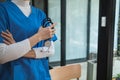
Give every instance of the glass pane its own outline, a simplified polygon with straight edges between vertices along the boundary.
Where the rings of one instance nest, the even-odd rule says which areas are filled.
[[[90,61],[92,59],[97,59],[97,54],[98,46],[97,42],[98,44],[98,26],[99,12],[99,0],[91,0],[91,14],[90,18],[91,16],[90,25],[90,46],[89,57]]]
[[[97,57],[98,35],[98,30],[99,8],[99,0],[91,0],[91,3],[89,3],[89,0],[67,0],[67,18],[66,23],[67,21],[66,31],[67,29],[66,36],[66,54],[66,58],[68,61],[66,62],[72,61],[70,62],[74,61],[79,60],[78,62],[81,64],[82,68],[82,75],[80,79],[81,80],[96,80],[96,73],[97,65],[96,61]],[[88,55],[90,60],[85,61],[81,63],[79,62],[82,60],[87,59]],[[89,35],[86,35],[89,33],[90,35],[89,43],[87,43],[87,40]],[[87,54],[87,50],[88,50],[87,46],[88,44],[90,45],[89,48],[89,54]],[[90,25],[88,26],[88,17],[90,17]],[[90,32],[87,32],[89,28],[88,27],[90,27]],[[88,8],[88,4],[92,5]],[[90,12],[87,11],[89,11],[88,9],[90,8]]]
[[[67,30],[66,35],[66,40],[67,44],[66,47],[66,51],[67,55],[66,53],[67,60],[81,58],[86,58],[87,55],[86,54],[87,42],[86,44],[87,40],[87,32],[86,34],[87,30],[87,4],[88,0],[67,0],[67,22],[66,20],[67,24],[66,29]]]
[[[87,67],[88,65],[87,70],[87,80],[96,80],[97,72],[97,55],[98,51],[97,53],[98,49],[98,29],[99,15],[99,0],[91,0],[91,5],[90,3],[91,7],[90,13],[91,11],[90,16],[90,48],[88,57],[89,59],[87,63],[88,64]]]
[[[119,77],[119,79],[115,79],[117,80],[119,80],[120,78],[120,10],[119,11],[120,7],[120,1],[118,0],[116,0],[116,9],[115,22],[115,29],[114,33],[115,31],[114,36],[114,51],[113,49],[114,52],[113,53],[114,57],[113,55],[113,80],[114,80],[114,78],[115,78]]]
[[[60,9],[60,0],[48,0],[48,5],[49,3],[48,10],[48,15],[52,20],[52,21],[56,23],[56,27],[55,25],[56,30],[56,34],[58,39],[55,43],[55,55],[51,57],[50,58],[50,62],[56,62],[60,61],[60,37],[61,39],[60,35],[61,27],[60,29],[61,22],[60,24],[61,19],[60,21],[60,14],[61,16],[60,12],[61,14]]]

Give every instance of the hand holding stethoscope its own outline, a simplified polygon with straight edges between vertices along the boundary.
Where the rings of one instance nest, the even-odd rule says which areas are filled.
[[[45,28],[49,25],[53,25],[53,24],[52,20],[48,17],[44,19],[42,23],[42,27]],[[46,40],[45,39],[45,43],[43,45],[47,47],[50,47],[51,45],[51,38],[50,38]],[[53,29],[54,29],[54,27],[50,28]],[[53,35],[54,35],[54,34],[53,33]]]

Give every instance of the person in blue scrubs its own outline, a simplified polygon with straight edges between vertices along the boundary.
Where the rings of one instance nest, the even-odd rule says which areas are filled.
[[[42,26],[42,22],[46,17],[45,13],[43,11],[36,8],[32,6],[31,7],[31,12],[29,16],[27,17],[23,14],[19,8],[12,2],[9,0],[5,1],[7,2],[1,3],[0,4],[0,32],[1,34],[3,30],[5,33],[8,29],[13,36],[16,43],[24,40],[29,38],[29,39],[31,43],[31,47],[33,48],[37,48],[42,47],[46,39],[51,37],[45,36],[47,37],[42,37],[42,39],[41,40],[41,36],[39,41],[35,41],[36,40],[36,33],[39,34],[42,32],[40,26]],[[0,64],[0,80],[51,80],[49,72],[48,61],[48,59],[46,57],[42,58],[38,59],[40,58],[34,59],[36,58],[29,58],[24,56],[17,59],[10,61],[7,62],[3,64]],[[50,39],[53,41],[56,41],[57,39],[55,35],[52,35],[54,36]],[[4,43],[2,36],[0,36],[0,43]],[[45,31],[44,28],[43,30]],[[33,40],[34,38],[35,40]],[[38,38],[38,35],[37,36]]]

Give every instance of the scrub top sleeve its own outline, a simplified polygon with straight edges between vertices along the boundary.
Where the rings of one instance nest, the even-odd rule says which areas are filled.
[[[36,9],[38,10],[38,17],[41,22],[42,24],[42,22],[46,17],[46,16],[45,12],[40,9]]]
[[[57,37],[55,33],[52,38],[52,40],[53,42],[57,40]]]
[[[0,4],[0,35],[2,31],[6,31],[7,28],[8,30],[8,22],[7,18],[8,20],[7,13],[1,3]],[[3,41],[1,35],[0,36],[0,43],[4,42]]]

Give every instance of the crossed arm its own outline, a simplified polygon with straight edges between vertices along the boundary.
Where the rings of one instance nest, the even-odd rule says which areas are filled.
[[[16,42],[13,37],[11,33],[10,33],[7,29],[6,32],[2,32],[1,36],[4,38],[3,42],[7,45],[13,44],[16,43]],[[30,51],[23,56],[23,57],[30,58],[35,58],[36,56],[34,50],[30,50]]]
[[[47,28],[40,28],[36,34],[26,40],[27,44],[29,41],[30,45],[29,43],[29,49],[26,49],[30,52],[25,52],[24,50],[25,53],[20,56],[19,55],[19,54],[16,53],[15,56],[16,54],[19,56],[16,58],[11,60],[14,60],[21,57],[32,58],[36,58],[36,55],[34,50],[32,49],[31,48],[40,41],[43,40],[47,39],[52,37],[52,36],[55,32],[55,30],[51,28],[55,26],[53,25]],[[7,48],[8,49],[9,49],[9,51],[6,52],[5,54],[9,57],[10,54],[9,54],[10,49],[8,48],[8,46],[12,46],[13,44],[14,47],[12,47],[13,52],[15,50],[15,45],[17,45],[17,47],[20,43],[20,42],[18,42],[16,43],[11,33],[7,30],[6,32],[2,32],[1,36],[5,39],[2,41],[6,44]],[[0,54],[1,60],[0,58],[0,62],[3,60],[5,59],[2,59],[2,55],[4,54]],[[21,41],[21,44],[22,43],[26,41]],[[46,53],[48,57],[48,53],[46,51]],[[22,47],[24,47],[24,45],[20,46]],[[45,57],[45,56],[46,55],[42,56]],[[12,53],[11,56],[13,55]],[[21,48],[23,49],[25,48]],[[39,56],[41,56],[40,54]],[[4,61],[3,63],[5,63]]]

